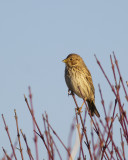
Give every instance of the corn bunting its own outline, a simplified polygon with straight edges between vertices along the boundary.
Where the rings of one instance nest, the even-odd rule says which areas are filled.
[[[76,94],[78,96],[85,99],[86,102],[87,100],[88,106],[92,116],[94,115],[94,112],[98,118],[100,115],[97,110],[95,104],[95,90],[93,84],[91,75],[83,60],[79,55],[75,54],[69,54],[65,60],[64,58],[63,62],[66,64],[65,71],[65,80],[68,87],[71,92]]]

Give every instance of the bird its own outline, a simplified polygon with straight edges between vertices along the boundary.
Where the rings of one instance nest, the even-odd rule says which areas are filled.
[[[69,90],[70,91],[74,94],[75,93],[78,97],[82,98],[87,102],[91,116],[94,116],[94,114],[98,117],[100,117],[100,115],[95,105],[95,91],[93,83],[91,74],[84,62],[80,55],[74,53],[70,53],[63,61],[66,65],[65,66],[65,79],[67,86]],[[82,109],[82,105],[80,108]]]

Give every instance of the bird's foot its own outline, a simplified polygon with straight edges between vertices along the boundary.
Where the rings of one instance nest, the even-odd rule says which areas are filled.
[[[71,95],[73,95],[73,92],[72,91],[68,89],[68,96]]]
[[[84,104],[84,101],[83,103],[80,108],[79,106],[77,109],[77,114],[79,114],[83,111],[81,111]]]
[[[76,113],[78,114],[82,113],[82,107],[83,106],[79,107],[76,109]]]

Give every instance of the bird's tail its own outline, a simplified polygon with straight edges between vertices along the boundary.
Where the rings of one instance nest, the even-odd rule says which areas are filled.
[[[93,100],[87,100],[88,105],[90,112],[91,110],[91,115],[94,116],[94,114],[98,117],[100,117],[100,115],[97,109],[96,110],[95,102],[94,104]]]

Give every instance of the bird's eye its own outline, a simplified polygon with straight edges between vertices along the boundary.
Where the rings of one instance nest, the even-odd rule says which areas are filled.
[[[69,59],[72,60],[72,58]]]

